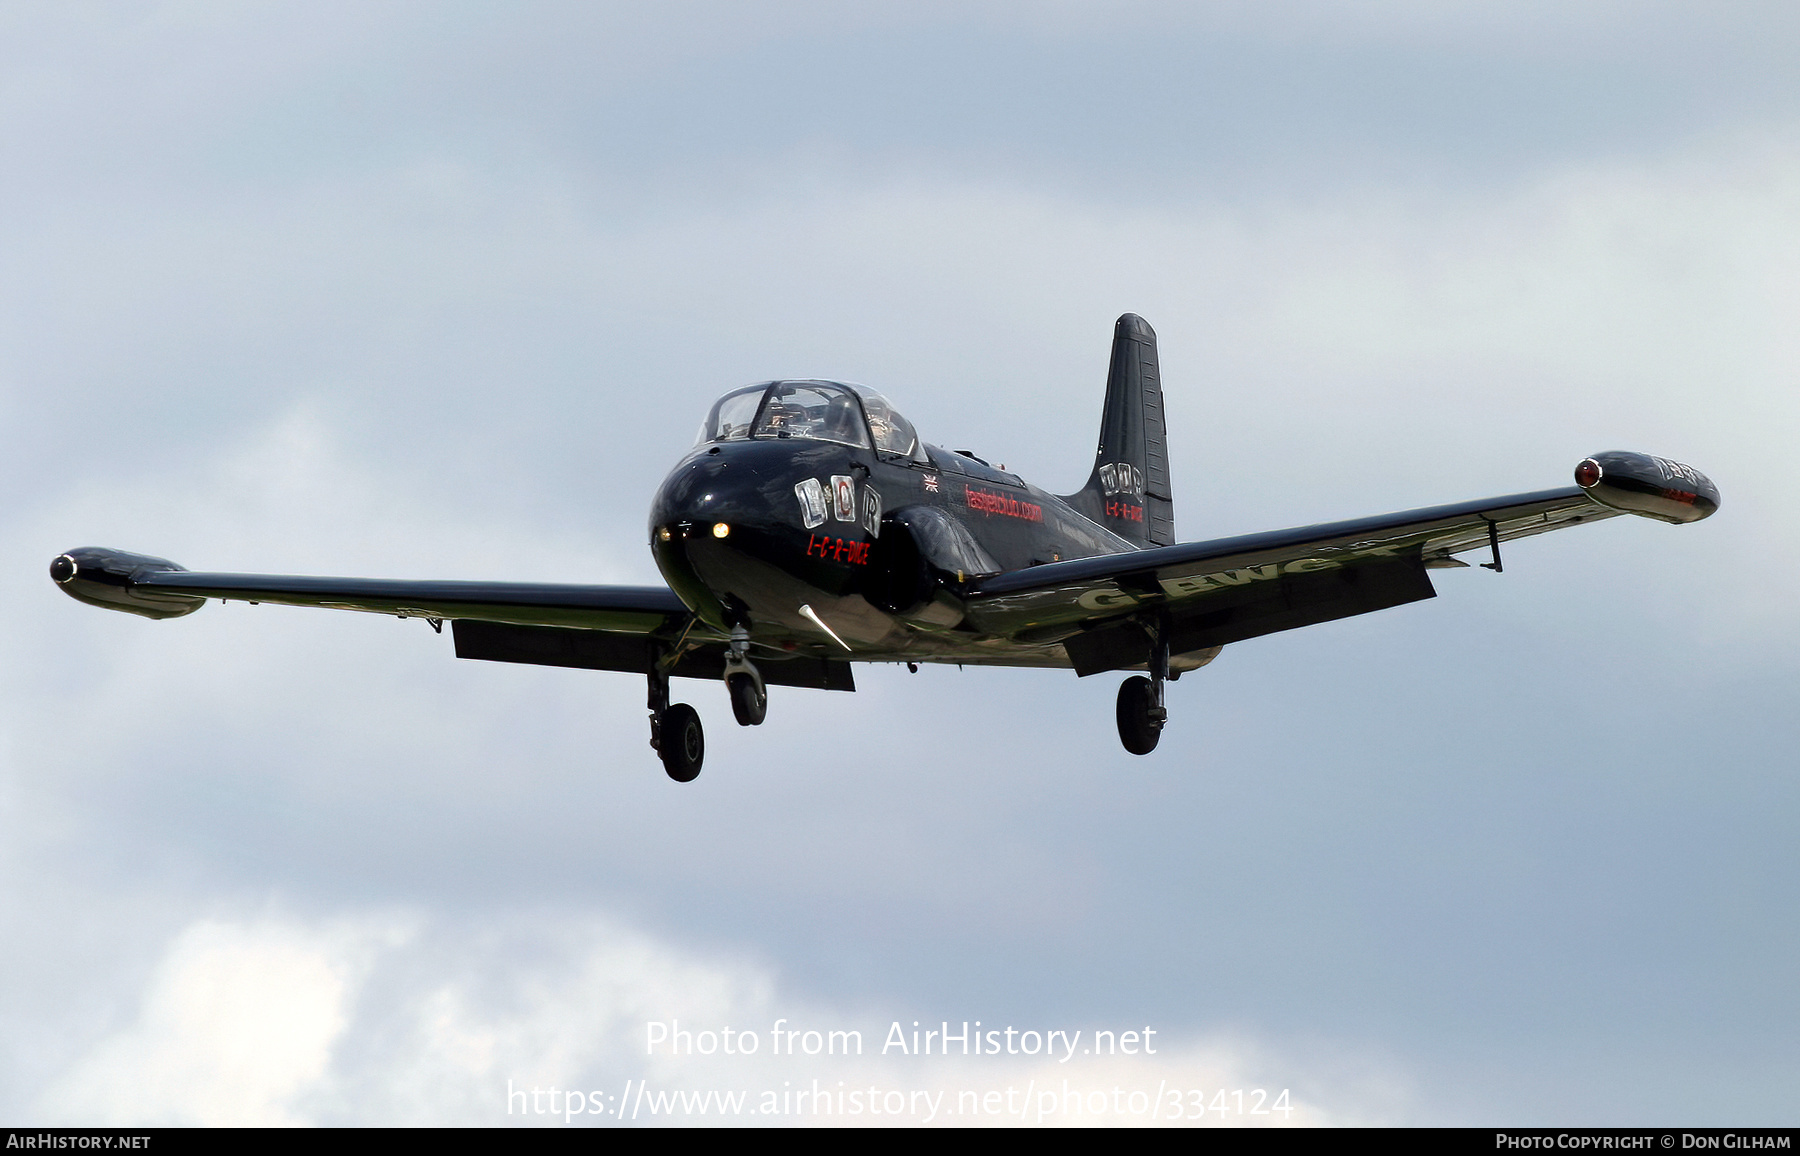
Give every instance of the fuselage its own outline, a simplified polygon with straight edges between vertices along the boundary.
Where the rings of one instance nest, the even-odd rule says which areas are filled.
[[[843,658],[981,662],[989,648],[966,626],[957,590],[978,576],[1062,560],[1131,551],[1135,546],[1080,514],[1061,499],[971,456],[923,444],[879,395],[835,382],[765,383],[760,400],[743,390],[720,401],[695,448],[678,463],[658,489],[650,514],[650,539],[656,562],[672,589],[708,626],[723,632],[741,626],[758,645]],[[990,660],[1033,664],[1032,647],[995,641]],[[770,411],[795,397],[815,403],[791,420],[770,419]],[[1037,662],[1059,666],[1068,664],[1061,647],[1047,638]],[[719,413],[735,404],[745,417],[735,423]],[[840,409],[832,425],[822,411]]]

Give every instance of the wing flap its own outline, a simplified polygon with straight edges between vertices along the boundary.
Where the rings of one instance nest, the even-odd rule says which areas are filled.
[[[1421,558],[1411,555],[1366,562],[1322,572],[1286,574],[1267,582],[1170,604],[1164,612],[1172,654],[1189,654],[1265,635],[1376,611],[1436,596]],[[1142,666],[1150,657],[1150,636],[1135,618],[1125,618],[1073,634],[1062,643],[1078,676]]]
[[[649,674],[660,650],[651,639],[560,627],[526,626],[463,619],[452,624],[456,653],[459,658]],[[766,684],[851,691],[856,688],[849,663],[802,656],[783,659],[757,658],[757,668]],[[716,642],[685,649],[668,673],[673,676],[715,680],[724,677],[726,647]]]

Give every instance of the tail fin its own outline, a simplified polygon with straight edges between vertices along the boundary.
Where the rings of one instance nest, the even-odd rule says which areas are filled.
[[[1086,487],[1065,499],[1073,508],[1138,546],[1172,545],[1176,542],[1156,337],[1152,328],[1138,315],[1127,313],[1116,322],[1096,463]]]

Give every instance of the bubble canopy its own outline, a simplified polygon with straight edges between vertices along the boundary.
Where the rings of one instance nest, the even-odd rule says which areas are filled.
[[[913,427],[881,394],[860,385],[816,380],[770,381],[732,391],[715,403],[701,429],[697,442],[727,442],[751,439],[807,439],[875,449],[883,454],[918,459],[923,455]]]

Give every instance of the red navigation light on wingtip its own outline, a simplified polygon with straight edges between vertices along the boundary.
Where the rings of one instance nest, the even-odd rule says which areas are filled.
[[[1646,454],[1623,451],[1610,451],[1587,458],[1576,467],[1575,479],[1590,499],[1615,509],[1676,524],[1699,521],[1713,514],[1719,506],[1719,491],[1707,476],[1685,464]]]

